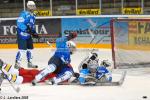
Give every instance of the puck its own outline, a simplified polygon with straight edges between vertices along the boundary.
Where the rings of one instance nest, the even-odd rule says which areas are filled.
[[[148,98],[146,97],[148,96],[143,96],[144,99]]]
[[[35,68],[38,68],[38,66],[35,66]]]

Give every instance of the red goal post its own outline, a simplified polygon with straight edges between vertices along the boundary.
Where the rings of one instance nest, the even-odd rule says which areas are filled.
[[[114,64],[114,68],[127,68],[132,67],[130,68],[139,67],[150,67],[150,18],[114,18],[116,19],[112,19],[110,23],[112,44],[112,56]]]

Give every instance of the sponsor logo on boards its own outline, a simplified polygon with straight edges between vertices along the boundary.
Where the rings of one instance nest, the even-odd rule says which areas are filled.
[[[37,10],[33,12],[38,16],[51,16],[52,15],[50,11],[48,10]]]
[[[122,14],[127,14],[128,15],[135,14],[136,15],[143,14],[143,12],[142,8],[123,8],[122,10]]]
[[[100,9],[78,9],[77,11],[77,15],[100,15],[101,14]]]

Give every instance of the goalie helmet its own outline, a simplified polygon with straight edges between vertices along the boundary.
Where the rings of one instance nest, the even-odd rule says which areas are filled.
[[[35,5],[34,1],[28,1],[27,4],[27,8],[30,10],[35,10],[36,9],[36,5]]]
[[[67,44],[68,48],[69,46],[70,52],[72,55],[76,50],[76,44],[72,41],[68,41]]]
[[[102,66],[107,67],[111,66],[111,63],[107,60],[103,60],[101,63]]]
[[[98,66],[99,66],[99,64],[98,60],[99,62],[98,55],[97,53],[90,53],[89,58],[88,62],[87,60],[88,68],[89,69],[91,73],[95,73]]]

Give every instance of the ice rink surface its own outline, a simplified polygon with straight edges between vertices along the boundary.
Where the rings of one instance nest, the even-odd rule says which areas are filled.
[[[54,85],[47,85],[31,86],[31,84],[25,84],[19,85],[21,89],[20,93],[16,93],[12,88],[7,81],[4,82],[2,86],[2,90],[0,94],[0,100],[150,100],[150,68],[138,68],[134,69],[121,69],[113,70],[113,81],[119,79],[120,74],[123,70],[127,70],[127,75],[124,82],[122,86],[104,86],[88,87],[65,85],[58,85],[60,86]],[[39,65],[39,69],[45,68],[49,59],[53,53],[53,51],[48,48],[43,48],[45,49],[34,49],[33,54],[34,56],[33,61],[34,63]],[[1,49],[0,52],[0,58],[4,60],[6,62],[14,65],[17,49]],[[86,50],[79,50],[73,55],[72,56],[72,64],[76,72],[77,70],[78,72],[78,66],[81,61],[85,58],[88,53]],[[111,60],[112,57],[111,50],[107,49],[103,49],[98,52],[100,60],[107,59]],[[23,59],[22,66],[26,68],[26,61],[27,60]],[[21,97],[26,98],[28,99],[17,99],[18,98],[23,98]],[[12,98],[16,98],[16,99],[12,99]],[[142,97],[145,96],[145,98]]]

